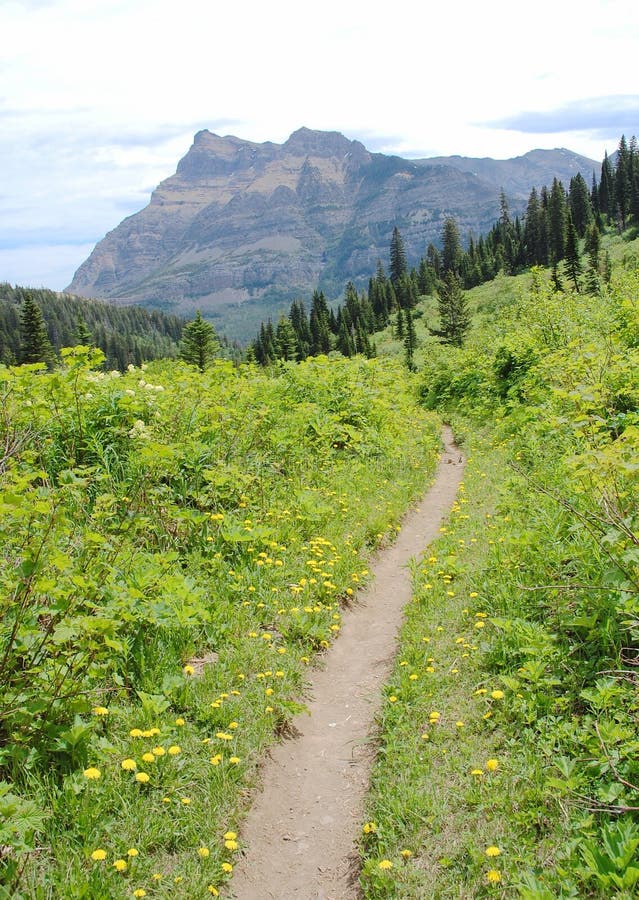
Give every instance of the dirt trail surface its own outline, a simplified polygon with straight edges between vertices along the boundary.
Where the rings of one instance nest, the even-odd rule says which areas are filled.
[[[370,586],[358,594],[356,604],[344,613],[339,637],[325,657],[325,667],[313,674],[308,705],[311,715],[301,714],[293,720],[295,738],[274,747],[262,771],[263,790],[257,795],[241,830],[246,849],[237,863],[229,889],[236,900],[350,900],[359,896],[357,885],[357,844],[363,820],[364,804],[374,752],[374,720],[381,703],[381,688],[390,676],[404,605],[412,598],[412,584],[409,560],[421,556],[436,534],[454,500],[465,464],[448,428],[442,433],[445,445],[433,485],[421,501],[404,519],[397,541],[377,557],[369,567],[374,578]]]

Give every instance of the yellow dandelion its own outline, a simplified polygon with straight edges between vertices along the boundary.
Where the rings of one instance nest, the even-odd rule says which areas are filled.
[[[138,772],[135,776],[136,781],[142,784],[149,783],[150,777],[147,773],[143,772]]]
[[[393,695],[391,695],[388,699],[390,703],[396,703],[398,700],[397,696]]]
[[[156,757],[155,756],[152,752],[145,752],[141,757],[143,761],[147,763],[151,763],[155,762]]]
[[[101,777],[101,773],[99,769],[95,767],[90,767],[85,769],[83,773],[84,777],[89,780],[96,780]]]
[[[170,804],[171,802],[171,798],[166,796],[162,798],[162,803],[166,804]]]
[[[236,840],[237,838],[237,834],[233,831],[227,831],[223,836],[224,840]]]
[[[218,732],[217,734],[216,732],[216,737],[221,740],[232,740],[233,736],[227,733],[223,732]]]
[[[366,834],[375,833],[377,829],[377,824],[373,821],[369,821],[371,822],[366,822],[363,826],[363,833]]]
[[[216,754],[210,758],[210,763],[215,766],[219,765],[223,758],[221,754]]]
[[[178,755],[181,751],[181,747],[178,745],[173,745],[168,748],[168,753],[171,757],[172,756]]]
[[[224,873],[230,874],[233,870],[233,866],[229,863],[225,862],[221,864],[221,868]]]
[[[121,768],[126,771],[134,771],[136,768],[136,763],[134,759],[130,758],[125,758],[121,763]]]
[[[101,706],[97,706],[92,709],[92,713],[96,716],[102,717],[106,716],[110,713],[107,707]]]
[[[501,853],[501,848],[492,845],[486,848],[485,853],[489,858],[493,858],[499,856]]]
[[[139,851],[135,848],[130,848],[127,852],[127,856],[131,858],[137,857],[139,855]]]
[[[207,889],[210,894],[214,896],[219,896],[219,891],[212,885],[208,885]]]
[[[499,760],[492,758],[486,761],[486,769],[491,772],[493,772],[497,770],[499,766]]]
[[[505,694],[502,690],[496,689],[498,690],[493,690],[491,693],[491,697],[496,700],[500,700],[504,698]]]
[[[236,756],[231,756],[229,759],[229,763],[233,765],[237,765],[241,762],[241,758]]]
[[[401,852],[401,856],[405,859],[409,859],[412,855],[412,851],[408,849],[403,849]]]
[[[143,733],[141,729],[137,728],[132,728],[129,733],[131,737],[136,738],[142,737]]]
[[[95,861],[101,861],[105,860],[107,856],[107,852],[103,849],[95,849],[91,854],[91,859]]]
[[[237,850],[239,846],[236,840],[226,840],[224,843],[225,848],[229,850],[233,851]]]
[[[205,859],[209,857],[210,856],[210,852],[209,848],[202,846],[198,848],[197,852],[200,858]]]
[[[139,888],[135,890],[134,889],[133,896],[137,898],[142,898],[146,896],[147,894],[146,890],[142,888]]]
[[[183,727],[185,724],[185,719],[181,717],[176,718],[176,719],[174,724],[178,727]]]
[[[390,860],[386,859],[384,859],[379,862],[378,867],[383,870],[389,870],[393,868],[393,864]]]
[[[151,877],[153,881],[159,882],[162,878],[163,877],[162,873],[154,873]]]
[[[190,676],[194,675],[195,670],[193,666],[191,665],[185,665],[183,668],[183,672],[186,676]]]
[[[482,777],[484,774],[483,770],[478,768],[474,768],[476,769],[471,770],[471,775],[478,777]]]
[[[501,872],[495,869],[491,869],[487,871],[486,876],[487,881],[492,884],[496,884],[501,882],[502,878]]]
[[[113,862],[113,867],[119,872],[125,872],[128,866],[127,862],[123,859],[118,859]]]
[[[181,803],[184,805],[188,805],[191,803],[191,799],[187,797],[183,797],[185,798],[181,798]]]
[[[158,747],[154,747],[151,752],[156,757],[160,757],[164,755],[165,754],[165,750],[163,747],[159,746]]]

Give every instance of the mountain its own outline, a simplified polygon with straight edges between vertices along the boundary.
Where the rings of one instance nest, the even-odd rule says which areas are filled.
[[[174,174],[159,185],[146,208],[128,218],[106,235],[76,272],[67,292],[129,304],[139,304],[190,317],[196,309],[217,322],[218,329],[239,337],[251,335],[260,321],[286,307],[293,297],[307,298],[320,286],[329,298],[340,296],[347,280],[364,285],[381,258],[386,263],[393,226],[399,226],[409,265],[417,264],[430,242],[438,245],[445,217],[454,216],[462,235],[485,233],[499,217],[499,195],[503,189],[513,214],[524,211],[530,190],[559,178],[566,185],[579,170],[588,183],[600,164],[566,150],[535,151],[510,160],[472,159],[457,156],[415,160],[369,152],[362,143],[337,133],[300,128],[284,144],[257,143],[200,130]]]

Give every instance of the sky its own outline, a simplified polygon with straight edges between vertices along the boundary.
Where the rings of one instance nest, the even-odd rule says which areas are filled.
[[[299,127],[339,132],[363,142],[369,150],[415,158],[454,154],[505,159],[539,148],[564,147],[599,162],[617,148],[621,134],[639,136],[639,4],[634,0],[536,0],[532,4],[502,0],[381,3],[377,0],[323,0],[313,3],[285,0],[179,0],[0,0],[0,282],[63,290],[99,240],[126,217],[147,206],[154,188],[174,171],[200,129],[251,140],[283,143]]]

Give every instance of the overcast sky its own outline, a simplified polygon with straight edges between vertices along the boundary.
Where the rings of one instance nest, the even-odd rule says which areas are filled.
[[[156,184],[173,173],[190,146],[195,132],[203,128],[252,140],[282,142],[299,127],[338,131],[362,141],[368,149],[410,157],[445,155],[512,157],[536,148],[565,147],[598,161],[616,149],[621,134],[639,136],[639,3],[635,0],[539,0],[533,3],[493,0],[380,3],[376,0],[323,0],[314,4],[288,0],[179,0],[0,0],[0,281],[63,289],[99,239],[127,216],[145,207]]]

